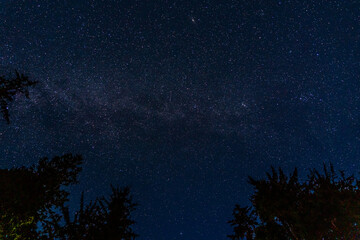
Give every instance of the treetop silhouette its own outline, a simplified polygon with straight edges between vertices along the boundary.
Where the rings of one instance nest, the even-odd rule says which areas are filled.
[[[348,176],[342,171],[337,174],[331,164],[329,169],[324,165],[323,173],[313,170],[310,171],[305,181],[299,181],[297,169],[296,168],[288,178],[284,173],[280,167],[277,172],[273,167],[271,173],[267,173],[267,178],[258,180],[249,177],[249,183],[253,186],[255,191],[251,198],[252,207],[241,207],[236,204],[233,214],[234,219],[228,222],[234,227],[234,233],[228,236],[232,239],[273,239],[271,240],[282,239],[286,240],[295,239],[299,240],[344,239],[359,239],[360,235],[360,181],[352,175]]]

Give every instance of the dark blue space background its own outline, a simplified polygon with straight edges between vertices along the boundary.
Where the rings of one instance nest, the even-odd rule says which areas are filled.
[[[87,201],[110,192],[110,185],[130,186],[134,199],[139,205],[133,216],[136,222],[135,231],[140,235],[139,240],[225,240],[231,229],[227,222],[236,203],[247,204],[253,189],[247,184],[247,176],[264,177],[270,166],[281,167],[287,172],[298,166],[301,173],[312,167],[320,169],[323,163],[332,162],[336,168],[355,173],[359,171],[360,141],[360,1],[240,0],[226,1],[199,0],[195,1],[147,0],[0,0],[0,69],[4,72],[15,68],[40,82],[30,93],[30,101],[20,97],[10,106],[11,124],[0,121],[0,168],[35,164],[40,157],[60,155],[69,152],[82,154],[85,160],[79,184],[71,188],[71,208],[76,209],[82,190]]]

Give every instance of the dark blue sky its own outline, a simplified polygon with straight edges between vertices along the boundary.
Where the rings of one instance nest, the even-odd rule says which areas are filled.
[[[296,166],[303,172],[310,167],[320,167],[322,163],[332,161],[336,167],[354,172],[359,171],[360,143],[360,80],[360,3],[356,1],[247,1],[200,1],[40,0],[0,0],[0,68],[4,73],[10,69],[19,69],[41,83],[31,92],[31,100],[18,99],[10,108],[11,124],[2,123],[0,134],[1,147],[0,168],[34,164],[41,157],[58,155],[68,152],[83,154],[85,161],[79,185],[72,188],[73,200],[70,205],[75,206],[83,189],[88,200],[109,192],[109,185],[130,186],[136,202],[140,204],[134,216],[140,240],[174,240],[225,239],[231,230],[227,223],[235,203],[246,204],[252,189],[246,183],[248,175],[261,178],[271,165],[281,166],[287,171]]]

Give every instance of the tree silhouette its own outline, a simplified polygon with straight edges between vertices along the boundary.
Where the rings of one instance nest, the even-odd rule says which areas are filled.
[[[255,180],[249,176],[249,183],[254,187],[255,191],[251,198],[252,207],[241,207],[237,204],[233,212],[233,218],[229,223],[234,227],[234,233],[228,237],[234,239],[250,239],[295,240],[312,239],[316,240],[339,239],[359,239],[360,235],[360,181],[353,176],[347,176],[341,170],[338,175],[331,164],[328,170],[325,164],[323,173],[313,170],[310,171],[305,181],[300,182],[296,168],[288,178],[284,173],[281,168],[277,171],[272,167],[272,173],[267,173],[267,179]]]
[[[109,199],[104,198],[100,198],[84,207],[84,201],[82,197],[80,210],[75,215],[74,219],[71,221],[69,215],[69,211],[65,204],[68,201],[69,193],[65,187],[77,183],[77,178],[78,174],[81,170],[82,157],[78,155],[67,154],[59,157],[55,157],[50,160],[46,158],[41,159],[38,164],[27,168],[26,167],[7,169],[0,169],[0,239],[21,240],[32,240],[36,239],[45,240],[64,239],[89,240],[87,239],[122,240],[133,239],[137,236],[130,227],[134,222],[130,219],[130,215],[136,206],[129,195],[129,188],[120,189],[112,187],[112,193]]]
[[[38,164],[27,168],[23,167],[10,169],[0,169],[0,239],[36,239],[40,236],[44,235],[55,236],[56,232],[49,232],[45,233],[41,230],[39,230],[37,225],[41,222],[45,230],[50,226],[54,219],[60,218],[60,215],[55,211],[62,207],[68,199],[69,193],[62,187],[68,186],[77,182],[77,176],[81,169],[79,165],[83,162],[81,156],[77,155],[66,154],[60,157],[55,157],[50,160],[46,158],[41,159]]]
[[[94,202],[91,202],[84,208],[84,196],[82,193],[80,208],[75,214],[73,221],[70,220],[68,208],[64,208],[63,212],[66,224],[62,230],[61,239],[74,240],[80,239],[87,240],[131,240],[136,238],[137,236],[130,227],[135,222],[129,218],[131,213],[134,210],[136,205],[132,201],[129,188],[119,188],[112,187],[112,193],[109,199],[103,198],[98,199]]]
[[[77,178],[81,169],[82,157],[78,155],[67,154],[59,157],[55,157],[50,160],[46,158],[40,159],[39,163],[28,168],[23,167],[8,169],[0,169],[0,239],[19,240],[32,240],[36,239],[43,240],[57,239],[72,240],[132,240],[137,236],[130,227],[135,223],[129,218],[136,205],[132,201],[129,188],[118,188],[112,187],[112,193],[109,199],[102,197],[84,207],[84,198],[82,194],[80,209],[71,220],[69,210],[65,205],[68,200],[69,192],[65,187],[77,183]],[[29,99],[29,87],[34,86],[38,82],[30,81],[28,77],[15,71],[15,75],[8,77],[0,76],[0,109],[5,120],[10,123],[8,106],[17,94],[23,94]]]
[[[4,118],[7,122],[8,123],[10,123],[10,117],[8,107],[9,103],[13,101],[16,94],[24,94],[26,98],[29,98],[29,87],[31,87],[37,84],[37,83],[38,82],[29,80],[29,78],[23,74],[21,74],[17,71],[15,71],[15,75],[10,77],[0,76],[0,108]]]

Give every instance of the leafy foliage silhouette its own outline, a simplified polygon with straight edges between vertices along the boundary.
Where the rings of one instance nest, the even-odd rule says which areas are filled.
[[[77,175],[81,169],[79,165],[83,162],[81,156],[77,155],[66,154],[60,157],[55,157],[50,160],[46,158],[41,159],[38,164],[27,168],[23,167],[10,169],[0,169],[0,239],[36,239],[41,236],[46,235],[54,235],[55,233],[51,232],[45,233],[37,228],[37,223],[42,222],[45,227],[50,226],[53,219],[60,218],[60,215],[55,210],[64,205],[68,198],[69,193],[62,186],[68,186],[77,182]]]
[[[0,76],[0,108],[4,118],[7,122],[8,123],[10,123],[10,116],[8,108],[9,103],[13,101],[16,94],[24,94],[26,98],[29,98],[29,87],[31,87],[37,84],[37,83],[38,82],[29,80],[28,76],[21,74],[17,71],[15,71],[15,75],[10,77]]]
[[[130,219],[130,215],[136,206],[129,195],[129,188],[120,189],[112,187],[112,194],[109,199],[102,198],[90,203],[85,207],[83,197],[82,197],[80,210],[76,213],[73,221],[70,220],[68,208],[65,205],[68,200],[69,193],[65,187],[72,185],[77,183],[77,177],[81,169],[82,157],[78,155],[67,154],[59,157],[55,157],[50,160],[46,158],[41,159],[38,164],[28,168],[24,167],[8,169],[0,169],[0,239],[23,240],[38,239],[42,240],[59,239],[74,239],[81,240],[96,239],[113,240],[118,239],[124,240],[133,239],[137,236],[130,227],[135,222]]]
[[[234,233],[228,237],[234,240],[239,239],[256,240],[260,239],[285,240],[293,239],[299,240],[308,239],[312,240],[343,239],[360,239],[360,181],[352,175],[347,177],[342,170],[337,174],[331,164],[329,168],[324,165],[324,170],[322,174],[314,169],[310,171],[305,181],[299,182],[297,168],[288,178],[284,173],[280,167],[277,172],[273,167],[271,173],[267,173],[267,179],[255,180],[249,176],[249,183],[254,187],[255,191],[251,198],[252,207],[241,207],[236,204],[233,214],[233,219],[229,222],[233,227]]]

